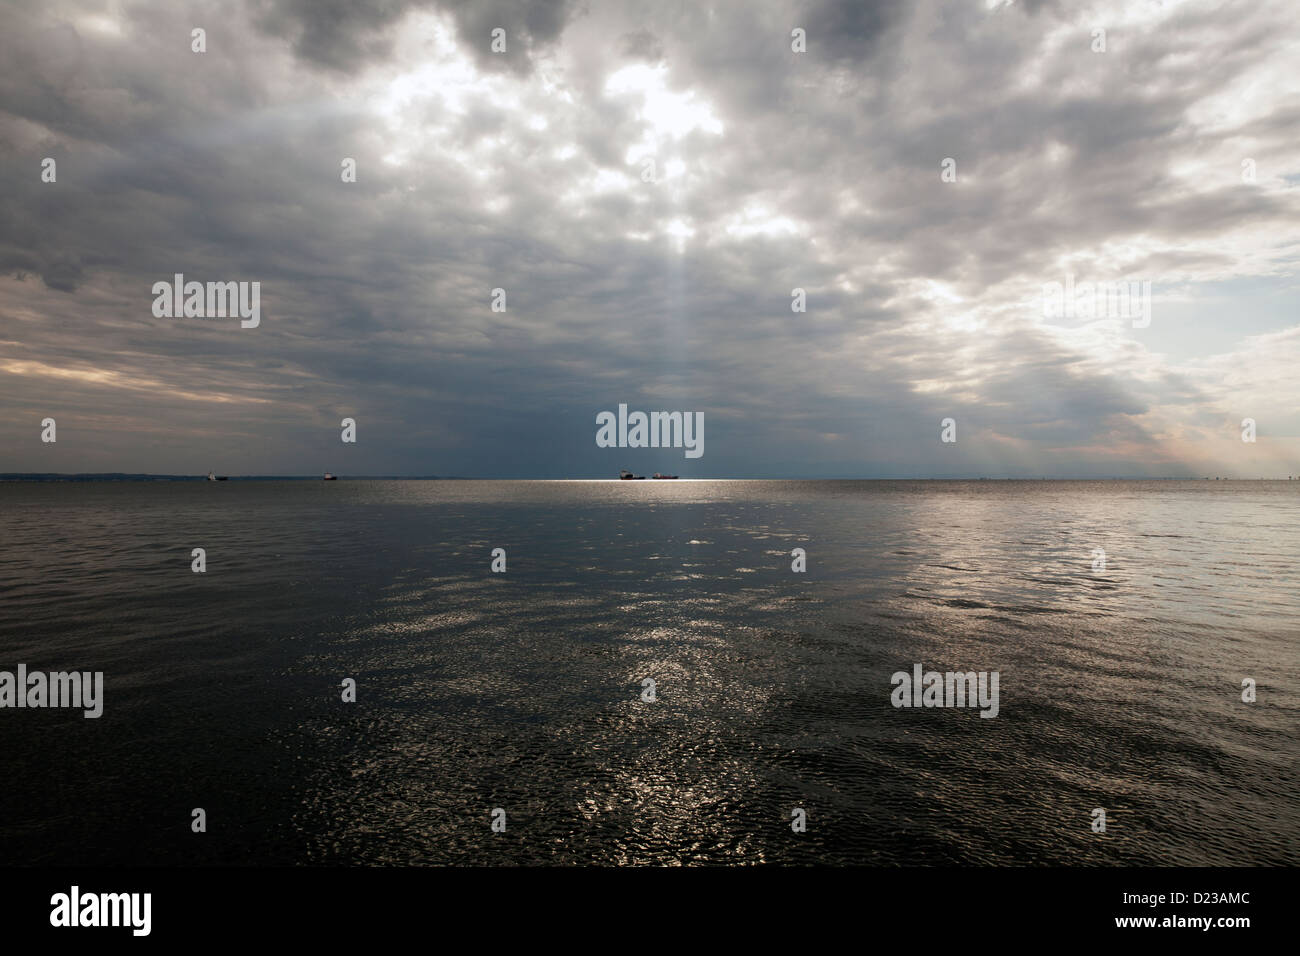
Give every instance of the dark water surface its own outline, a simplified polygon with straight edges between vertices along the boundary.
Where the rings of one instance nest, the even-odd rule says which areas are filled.
[[[1300,482],[234,482],[216,483],[0,484],[0,670],[104,670],[105,716],[89,721],[78,711],[0,709],[0,860],[19,863],[735,863],[1293,865],[1300,862]],[[975,709],[894,709],[889,677],[918,663],[929,669],[1000,672],[1000,715],[984,720]],[[507,573],[489,573],[491,549],[507,549]],[[791,833],[792,808],[807,809],[808,833]],[[357,679],[358,703],[340,701],[342,678]],[[208,833],[190,832],[192,808],[207,810]],[[207,573],[190,572],[193,547],[207,549]],[[808,573],[790,572],[794,547],[807,549]],[[1090,831],[1092,808],[1107,809],[1107,833]],[[488,829],[494,807],[507,810],[507,832]],[[1240,701],[1245,677],[1258,681],[1258,701]],[[657,702],[640,700],[644,677],[657,682]],[[1106,571],[1092,571],[1094,548],[1106,550]]]

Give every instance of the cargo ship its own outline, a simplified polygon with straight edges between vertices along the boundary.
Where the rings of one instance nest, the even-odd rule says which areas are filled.
[[[671,475],[663,474],[656,472],[652,477],[652,479],[666,480],[671,479],[676,479],[679,477],[676,475]]]
[[[323,477],[323,480],[327,481],[331,481],[338,480],[337,477],[328,472],[326,472]]]
[[[620,480],[644,480],[644,476],[637,476],[624,469],[620,471]]]

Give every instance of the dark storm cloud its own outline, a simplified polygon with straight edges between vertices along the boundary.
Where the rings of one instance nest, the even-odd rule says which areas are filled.
[[[369,61],[383,57],[391,50],[391,40],[384,34],[412,8],[424,5],[420,0],[250,0],[254,20],[261,29],[272,35],[288,39],[296,55],[318,66],[335,70],[352,71]]]
[[[533,52],[554,43],[560,35],[570,13],[569,0],[249,0],[257,25],[269,34],[289,40],[296,55],[315,66],[350,73],[392,52],[391,32],[411,10],[433,8],[451,12],[467,48],[474,50],[484,68],[508,68],[527,73]],[[505,57],[492,54],[489,44],[493,29],[506,30],[507,46]]]
[[[860,0],[813,0],[805,9],[798,23],[814,31],[829,58],[835,61],[864,62],[872,56],[888,29],[901,19],[907,8],[906,0],[873,0],[867,3]]]
[[[500,68],[503,63],[516,70],[527,70],[531,64],[531,55],[557,41],[572,11],[568,0],[527,0],[523,2],[508,0],[443,0],[444,5],[453,13],[463,42],[476,54],[480,66],[490,69]],[[499,56],[491,52],[489,41],[492,31],[498,28],[505,29],[508,40],[507,56]],[[517,46],[511,55],[510,44],[524,45],[524,56],[519,56]]]

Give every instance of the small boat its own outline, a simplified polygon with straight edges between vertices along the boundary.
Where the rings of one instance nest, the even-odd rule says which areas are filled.
[[[228,480],[228,476],[217,476],[210,470],[207,480],[212,481],[224,481]]]
[[[330,473],[326,472],[324,475],[323,480],[327,481],[331,481],[338,480],[336,476],[335,476]]]
[[[644,476],[637,476],[625,469],[620,471],[620,480],[644,480]]]
[[[676,479],[679,477],[676,475],[672,475],[662,474],[657,472],[651,477],[654,479],[665,480],[672,479]]]

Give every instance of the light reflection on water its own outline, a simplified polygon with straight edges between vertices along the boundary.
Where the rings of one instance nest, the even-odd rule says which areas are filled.
[[[61,712],[8,711],[0,723],[5,786],[0,831],[12,862],[600,863],[797,862],[866,863],[1295,864],[1300,833],[1297,773],[1300,489],[1295,483],[821,482],[337,482],[0,486],[0,639],[5,667],[104,669],[109,684],[105,718],[94,722]],[[972,710],[896,710],[889,705],[890,675],[921,661],[927,668],[1000,671],[1001,716],[987,721]],[[217,822],[201,845],[188,838],[188,809],[199,805]],[[208,574],[189,573],[189,548],[207,548]],[[1090,810],[1107,807],[1109,833],[1091,834]],[[507,549],[507,574],[488,573],[491,548]],[[357,678],[358,703],[339,703],[339,681]],[[1240,679],[1258,680],[1260,701],[1240,703]],[[791,548],[807,548],[808,573],[790,573]],[[809,832],[790,833],[792,808],[808,809]],[[489,811],[507,810],[507,833],[490,833]],[[643,677],[657,682],[657,702],[639,700]],[[1093,548],[1106,549],[1107,570],[1091,571]]]

